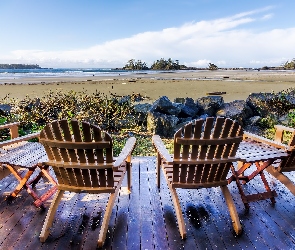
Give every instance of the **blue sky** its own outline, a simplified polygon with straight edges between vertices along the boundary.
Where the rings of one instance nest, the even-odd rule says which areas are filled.
[[[221,67],[248,67],[277,66],[295,57],[295,0],[247,0],[242,1],[232,0],[144,0],[31,0],[0,0],[0,63],[36,63],[43,67],[123,67],[129,59],[142,60],[149,66],[156,60],[162,58],[170,58],[188,66],[205,67],[211,62]]]

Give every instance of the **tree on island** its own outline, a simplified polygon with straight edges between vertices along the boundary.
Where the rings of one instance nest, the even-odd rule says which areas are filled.
[[[123,69],[128,70],[147,70],[149,69],[146,64],[147,63],[140,61],[142,60],[135,61],[135,59],[130,59],[127,63],[123,68]]]
[[[285,69],[295,69],[295,58],[293,58],[292,61],[289,62],[288,60],[283,66]]]
[[[151,69],[156,70],[177,70],[184,69],[187,67],[184,65],[180,65],[178,60],[173,61],[170,57],[168,60],[163,59],[165,58],[160,58],[162,59],[158,60],[152,64]]]
[[[127,63],[123,68],[123,69],[128,70],[150,70],[148,69],[155,70],[177,70],[186,69],[188,68],[184,65],[180,65],[178,60],[173,61],[170,57],[168,60],[163,59],[165,58],[160,58],[162,59],[156,61],[152,64],[151,68],[148,68],[146,63],[141,61],[141,60],[130,59]]]
[[[218,66],[214,65],[216,64],[210,63],[208,65],[208,69],[211,70],[218,70]]]

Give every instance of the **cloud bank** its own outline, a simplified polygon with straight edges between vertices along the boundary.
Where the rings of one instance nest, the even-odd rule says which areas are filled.
[[[178,27],[167,28],[159,31],[147,32],[140,33],[130,37],[109,41],[89,47],[75,50],[57,51],[25,50],[18,50],[12,51],[6,55],[0,57],[0,63],[37,63],[43,67],[123,67],[129,59],[141,60],[145,62],[150,66],[154,61],[161,58],[177,60],[183,65],[200,67],[207,66],[209,62],[214,63],[221,67],[246,67],[277,66],[294,56],[289,53],[294,49],[295,33],[295,27],[283,29],[271,29],[260,31],[262,30],[248,27],[259,27],[260,23],[267,22],[273,18],[273,13],[270,13],[271,8],[267,8],[241,13],[228,17],[212,20],[186,23]]]

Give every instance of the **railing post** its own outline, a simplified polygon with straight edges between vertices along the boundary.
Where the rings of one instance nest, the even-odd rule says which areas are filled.
[[[11,139],[17,138],[19,136],[18,129],[18,124],[16,124],[10,127],[10,133]]]

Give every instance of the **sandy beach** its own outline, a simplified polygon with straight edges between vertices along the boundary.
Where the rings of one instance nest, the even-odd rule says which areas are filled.
[[[144,102],[152,102],[160,97],[165,95],[172,101],[177,97],[190,97],[194,99],[205,96],[211,92],[226,92],[223,96],[225,102],[229,102],[235,100],[246,100],[250,93],[267,92],[277,92],[295,87],[295,71],[259,71],[255,70],[251,71],[241,70],[227,70],[179,72],[167,73],[165,72],[157,74],[137,74],[126,76],[107,77],[97,76],[90,77],[60,78],[25,78],[6,80],[0,80],[0,98],[2,99],[8,95],[9,98],[14,98],[23,99],[27,94],[31,97],[41,97],[50,91],[85,91],[89,93],[100,92],[107,94],[124,95],[128,95],[134,93],[138,93],[148,98]]]

